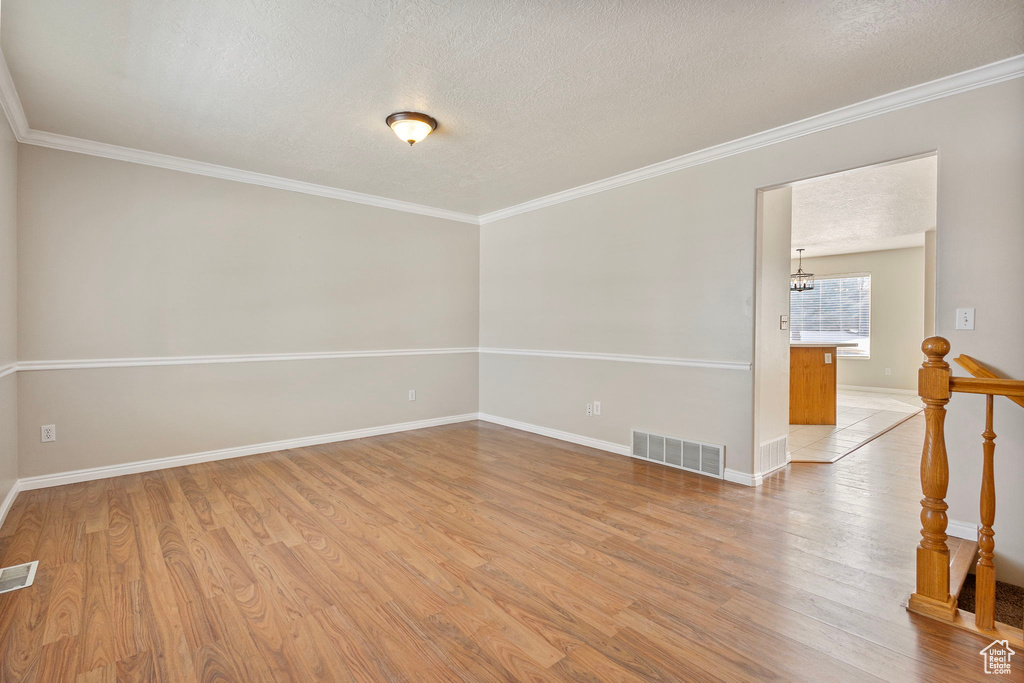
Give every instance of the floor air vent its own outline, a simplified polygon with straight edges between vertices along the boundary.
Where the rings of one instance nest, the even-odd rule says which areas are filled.
[[[37,570],[38,560],[28,563],[0,569],[0,593],[3,593],[27,587],[32,584]]]
[[[719,478],[723,478],[724,468],[724,446],[686,440],[633,430],[632,437],[631,455],[636,458],[658,463]]]
[[[762,474],[766,474],[785,465],[789,462],[787,443],[787,437],[783,436],[772,441],[761,444],[759,449],[760,459],[760,466],[759,470]]]

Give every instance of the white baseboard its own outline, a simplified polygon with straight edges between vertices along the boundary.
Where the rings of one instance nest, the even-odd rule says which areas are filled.
[[[769,469],[762,472],[759,476],[762,478],[767,476],[785,467],[790,464],[791,458],[788,452],[785,461]]]
[[[20,480],[16,480],[0,505],[0,526],[2,526],[18,494],[22,489],[20,485]]]
[[[596,439],[576,434],[501,417],[489,414],[479,413],[479,419],[481,420],[532,433],[622,455],[630,455],[630,446]]]
[[[479,419],[512,428],[621,455],[631,456],[629,446],[544,427],[484,413],[471,413],[460,415],[443,417],[264,443],[126,463],[23,478],[18,479],[0,506],[0,525],[19,492],[183,466],[277,451],[375,436],[475,420]],[[763,477],[738,472],[727,468],[724,477],[727,481],[748,486],[759,486]]]
[[[837,385],[837,388],[842,390],[857,391],[875,393],[892,394],[918,396],[918,391],[910,389],[896,389],[892,388],[876,387],[853,385]]]
[[[949,519],[946,532],[948,536],[950,536],[962,539],[974,541],[978,541],[978,524]]]
[[[756,487],[762,485],[763,481],[763,474],[753,475],[726,468],[724,474],[724,478],[726,481],[751,487]]]
[[[183,466],[187,465],[302,447],[349,440],[474,420],[478,419],[478,413],[428,419],[307,437],[298,438],[168,457],[25,478],[20,479],[16,485],[20,491],[30,490]]]
[[[479,419],[485,421],[516,429],[613,453],[632,457],[629,445],[619,444],[592,438],[551,428],[544,427],[480,412]],[[756,477],[725,468],[724,480],[748,486],[759,486],[762,482],[761,476]]]

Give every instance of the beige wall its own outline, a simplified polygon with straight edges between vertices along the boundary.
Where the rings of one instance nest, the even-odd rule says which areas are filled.
[[[716,162],[484,225],[481,229],[481,347],[609,353],[750,363],[752,351],[755,192],[736,192],[729,183],[730,169]],[[484,356],[481,361],[480,411],[626,445],[633,427],[726,446],[727,466],[749,472],[753,425],[752,380],[750,371],[564,359]],[[602,416],[585,417],[585,403],[591,400],[602,400]],[[596,386],[580,383],[584,366],[595,379]],[[751,223],[740,227],[741,215],[749,215]],[[546,374],[564,368],[565,376]],[[729,215],[738,217],[730,228]]]
[[[472,225],[32,146],[21,146],[18,190],[19,272],[19,357],[21,361],[470,347],[478,346],[478,230]],[[22,477],[474,412],[478,389],[476,356],[464,354],[381,358],[19,372]],[[39,443],[39,425],[57,424],[57,443]],[[408,402],[407,389],[417,389],[417,401]]]
[[[478,230],[468,224],[26,145],[21,147],[19,203],[19,351],[21,360],[295,352],[475,346],[478,332]]]
[[[760,246],[757,270],[757,314],[754,374],[755,382],[755,448],[789,434],[789,381],[790,359],[789,330],[781,330],[780,315],[789,315],[790,305],[789,283],[791,270],[787,262],[792,224],[792,187],[784,187],[759,193],[760,211],[758,215],[760,222],[757,239]]]
[[[922,340],[935,335],[936,273],[936,234],[934,230],[930,230],[925,233],[924,258],[925,262],[924,283],[924,314]]]
[[[670,356],[694,359],[753,360],[756,189],[937,150],[939,154],[937,256],[937,332],[950,338],[955,349],[994,363],[1010,375],[1024,378],[1024,358],[1018,342],[1024,335],[1024,268],[1019,267],[1024,245],[1024,128],[1019,124],[1024,105],[1024,79],[1017,79],[878,116],[488,224],[481,229],[481,342],[483,346]],[[612,408],[599,417],[578,419],[581,390],[573,373],[529,385],[518,378],[527,364],[557,372],[544,358],[527,358],[514,364],[482,362],[481,409],[490,413],[498,405],[506,418],[532,420],[544,426],[627,444],[634,416]],[[729,405],[701,420],[700,431],[727,444],[727,467],[753,473],[753,374],[729,370],[679,373],[673,367],[625,364],[617,379],[617,395],[597,397],[607,405],[628,405],[632,396],[714,396],[718,387],[739,384]],[[949,496],[951,518],[968,522],[977,520],[979,400],[957,396],[948,421],[953,476]],[[1011,525],[1024,516],[1024,499],[1016,495],[1024,478],[1024,459],[1005,458],[998,485],[1001,506],[996,537],[1001,569],[1006,577],[1024,581],[1024,537]],[[1000,448],[1011,453],[1024,449],[1024,411],[1010,407],[999,413]],[[668,405],[665,432],[686,437],[696,427],[691,415]],[[977,306],[978,328],[973,332],[953,332],[954,308]],[[897,522],[909,528],[917,525],[916,514]],[[559,405],[540,414],[535,406]]]
[[[745,413],[735,411],[736,397],[749,393],[749,372],[700,368],[624,363],[576,359],[484,354],[480,358],[480,412],[617,444],[629,444],[629,430],[635,428],[668,435],[680,434],[692,440],[717,444],[728,443],[738,434],[750,434],[750,406]],[[586,416],[586,404],[595,400],[602,402],[602,416]]]
[[[868,272],[871,276],[871,335],[870,358],[840,358],[837,367],[837,380],[840,385],[916,390],[918,370],[923,359],[920,349],[924,324],[925,300],[925,247],[844,254],[804,259],[804,268],[818,277]],[[885,375],[885,368],[891,368],[892,375]],[[796,260],[791,266],[796,269]]]
[[[19,373],[22,476],[27,477],[237,447],[440,417],[476,413],[478,370],[476,354],[397,357],[43,371]],[[58,442],[39,443],[39,424],[57,424]],[[407,401],[407,389],[417,388],[417,401]]]
[[[17,299],[16,294],[17,276],[16,253],[17,143],[5,117],[0,112],[0,371],[16,360]],[[0,505],[4,500],[18,476],[17,407],[16,395],[18,378],[15,372],[0,378]]]

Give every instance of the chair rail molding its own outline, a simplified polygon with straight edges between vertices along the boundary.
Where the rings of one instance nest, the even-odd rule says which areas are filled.
[[[366,358],[439,355],[478,354],[543,357],[706,368],[726,370],[750,371],[750,361],[731,361],[605,353],[468,347],[397,349],[322,352],[310,352],[149,357],[37,360],[25,360],[0,367],[0,377],[15,372],[158,366],[198,365],[232,363],[274,362]]]
[[[479,350],[481,354],[492,355],[533,356],[556,358],[567,358],[583,360],[592,360],[649,364],[698,367],[747,371],[751,370],[751,361],[734,361],[638,355],[594,352],[583,352],[481,347]]]

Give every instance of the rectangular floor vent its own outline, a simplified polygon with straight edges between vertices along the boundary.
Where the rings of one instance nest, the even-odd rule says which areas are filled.
[[[720,478],[724,477],[724,446],[682,439],[632,430],[631,455],[636,458],[658,463],[685,470]]]
[[[766,474],[775,470],[786,464],[789,460],[787,453],[787,437],[783,436],[768,442],[762,443],[759,450],[760,460],[760,466],[758,471],[762,474]]]
[[[18,565],[0,569],[0,593],[3,593],[27,587],[33,583],[39,561],[34,561],[29,563]]]

